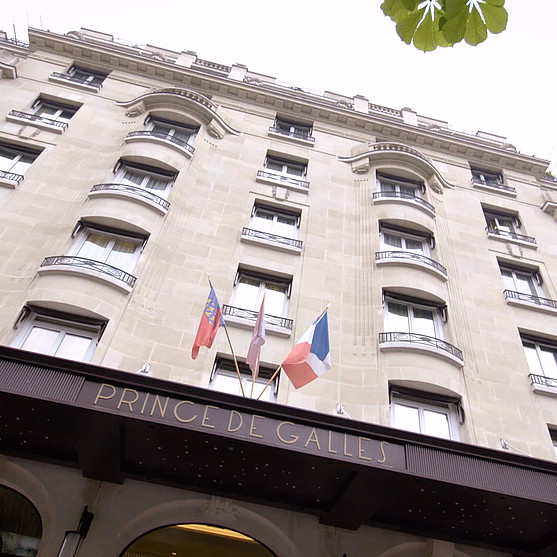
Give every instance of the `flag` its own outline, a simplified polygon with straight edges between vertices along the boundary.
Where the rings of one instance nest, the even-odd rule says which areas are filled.
[[[192,349],[192,358],[196,360],[201,346],[211,347],[214,341],[220,325],[224,325],[224,320],[222,316],[220,306],[213,288],[212,286],[202,315],[200,321],[196,337]]]
[[[253,381],[257,378],[259,369],[260,353],[261,346],[265,343],[265,314],[264,307],[265,295],[264,295],[254,329],[254,330],[247,353],[246,362],[249,366],[252,372]]]
[[[288,377],[296,389],[305,385],[327,372],[331,368],[327,309],[315,321],[303,335],[282,363],[282,367]]]

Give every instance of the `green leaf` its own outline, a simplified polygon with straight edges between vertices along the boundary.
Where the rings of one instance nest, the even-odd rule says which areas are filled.
[[[472,46],[476,46],[487,39],[487,26],[483,22],[481,16],[477,10],[473,9],[469,16],[464,37],[465,41]]]
[[[494,6],[503,7],[505,2],[505,0],[485,0],[487,4]]]
[[[395,18],[397,13],[402,11],[407,12],[405,11],[413,10],[417,5],[417,0],[385,0],[380,6],[384,14],[392,19],[396,21]]]
[[[403,16],[401,16],[397,24],[396,29],[399,36],[406,44],[411,44],[416,28],[420,21],[422,16],[421,12],[408,12]]]
[[[491,33],[498,34],[505,30],[508,22],[508,14],[505,8],[488,4],[487,3],[481,5],[482,12],[488,29]]]
[[[447,18],[451,18],[459,13],[464,10],[468,11],[467,9],[466,0],[446,0],[444,4],[444,11]]]
[[[436,17],[434,21],[428,14],[425,18],[419,25],[417,28],[413,38],[413,43],[416,48],[425,52],[435,50],[437,43],[435,37],[435,32],[438,27],[439,21],[439,17]]]
[[[454,44],[461,41],[464,37],[469,16],[468,10],[464,9],[459,12],[454,13],[450,15],[447,13],[445,17],[440,20],[440,30],[443,37],[449,42]]]

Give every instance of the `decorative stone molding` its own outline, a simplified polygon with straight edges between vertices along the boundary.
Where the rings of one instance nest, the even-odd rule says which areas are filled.
[[[250,84],[257,85],[262,85],[263,83],[261,79],[259,78],[246,75],[245,75],[243,79],[243,82]]]
[[[446,181],[441,174],[428,158],[417,150],[405,144],[392,142],[380,142],[376,143],[371,143],[364,146],[359,146],[353,150],[354,154],[349,157],[338,157],[341,162],[351,163],[353,172],[361,174],[367,172],[371,167],[374,162],[389,160],[406,165],[422,174],[432,189],[437,193],[443,193],[443,188],[454,188],[455,186]]]
[[[17,56],[5,49],[0,49],[0,78],[14,79],[18,77],[17,72],[17,66],[21,60]]]
[[[126,110],[125,114],[127,117],[134,118],[139,116],[145,112],[146,110],[145,104],[142,102],[135,105]]]

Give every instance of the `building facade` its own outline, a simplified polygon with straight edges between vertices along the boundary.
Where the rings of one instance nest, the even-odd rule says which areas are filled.
[[[228,66],[147,45],[132,45],[88,29],[62,35],[30,28],[28,45],[0,35],[0,282],[0,502],[0,555],[127,557],[202,554],[343,557],[557,555],[557,247],[557,181],[546,173],[547,161],[522,154],[504,138],[479,131],[475,136],[454,131],[443,121],[372,104],[364,97],[305,91],[239,65]],[[277,369],[294,344],[328,303],[332,368],[327,374],[297,391]],[[211,279],[227,326],[193,361],[191,350]],[[260,303],[265,294],[267,336],[253,398],[251,377],[244,362]]]

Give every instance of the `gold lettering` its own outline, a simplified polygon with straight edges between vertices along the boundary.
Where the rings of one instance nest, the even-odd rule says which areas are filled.
[[[243,421],[242,415],[238,412],[234,410],[231,410],[228,427],[227,430],[229,432],[235,432],[239,430],[242,427]],[[233,418],[235,415],[239,419],[239,423],[237,427],[233,428],[232,425]]]
[[[380,448],[382,456],[382,458],[378,460],[377,459],[377,463],[385,463],[386,461],[386,455],[384,449],[385,446],[389,444],[389,443],[385,441],[381,441],[380,444]]]
[[[208,414],[208,409],[211,408],[217,410],[220,408],[208,405],[205,408],[205,409],[202,421],[201,426],[214,429],[216,427],[213,425],[207,424],[208,417],[207,412]]]
[[[141,409],[140,414],[143,414],[144,410],[145,410],[148,399],[149,399],[150,393],[147,393],[143,404]]]
[[[193,405],[194,403],[190,401],[180,401],[174,408],[174,416],[179,422],[184,423],[190,423],[194,421],[197,417],[197,413],[192,417],[187,419],[183,418],[178,415],[178,409],[181,405],[186,404]]]
[[[344,456],[353,456],[353,454],[347,452],[347,447],[346,443],[347,439],[347,435],[345,433],[344,435]]]
[[[255,418],[265,419],[264,417],[256,415],[252,415],[251,423],[249,432],[249,436],[252,437],[259,438],[263,438],[263,436],[258,434],[254,433],[255,425]]]
[[[296,442],[299,438],[299,436],[295,435],[290,435],[290,440],[287,440],[281,436],[281,430],[282,426],[287,425],[294,426],[294,424],[290,422],[281,422],[277,427],[276,432],[278,439],[282,442],[286,444],[291,444]]]
[[[153,402],[152,408],[151,409],[150,416],[153,416],[155,412],[155,408],[158,406],[159,411],[161,419],[162,418],[164,418],[169,399],[167,396],[163,407],[160,400],[158,395],[155,395],[155,399]]]
[[[100,387],[96,397],[94,401],[94,405],[96,405],[99,399],[107,400],[113,398],[116,393],[116,388],[110,384],[106,384],[102,383]],[[104,396],[103,397],[102,392],[105,387],[112,389],[112,393],[108,396]]]
[[[371,461],[372,459],[363,455],[364,449],[362,446],[362,441],[367,440],[365,441],[370,441],[369,439],[361,437],[359,437],[358,444],[358,458],[364,460]]]
[[[304,446],[306,449],[310,442],[312,442],[316,444],[318,450],[321,450],[319,442],[315,428],[312,428],[307,440]]]
[[[117,408],[120,409],[122,404],[127,404],[129,408],[130,412],[133,412],[133,408],[132,405],[137,401],[139,397],[139,393],[133,389],[124,388],[119,402]],[[133,393],[136,397],[131,400],[125,400],[125,397],[127,393]]]
[[[331,444],[332,437],[332,433],[333,432],[329,431],[328,436],[328,452],[333,454],[337,454],[337,451],[332,449]]]

